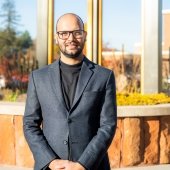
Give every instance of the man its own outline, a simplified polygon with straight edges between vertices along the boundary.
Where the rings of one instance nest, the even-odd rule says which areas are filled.
[[[86,33],[84,30],[84,24],[80,17],[71,13],[62,15],[57,22],[57,27],[56,42],[58,43],[61,53],[60,59],[49,65],[41,69],[33,71],[30,76],[30,78],[27,95],[27,99],[24,117],[24,134],[32,152],[35,160],[35,170],[45,169],[60,170],[109,170],[110,168],[108,159],[107,150],[111,142],[115,132],[116,126],[116,101],[115,82],[113,72],[90,61],[84,56],[82,52],[86,38]]]

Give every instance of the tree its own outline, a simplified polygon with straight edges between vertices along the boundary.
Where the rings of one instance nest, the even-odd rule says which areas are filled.
[[[10,30],[10,32],[7,30],[2,30],[4,31],[0,31],[0,56],[4,56],[3,55],[7,57],[11,55],[16,49],[15,40],[16,42],[16,34],[14,30]]]
[[[0,35],[0,55],[4,55],[8,57],[9,56],[15,51],[16,51],[16,43],[15,45],[16,39],[17,38],[16,35],[17,35],[16,30],[16,26],[19,25],[19,21],[20,17],[17,13],[15,9],[15,5],[13,0],[4,0],[3,4],[2,2],[0,17],[2,18],[2,20],[1,24],[3,28],[1,28]]]
[[[16,26],[20,25],[19,23],[20,17],[15,9],[15,5],[14,0],[4,0],[1,7],[0,17],[2,18],[2,24],[1,24],[3,28],[1,28],[0,33],[0,56],[4,56],[8,57],[12,55],[13,53],[21,50],[25,50],[32,46],[32,40],[28,31],[26,31],[20,35],[17,33]]]
[[[32,47],[33,43],[32,40],[28,31],[24,31],[26,32],[22,33],[22,35],[17,38],[16,43],[17,47],[19,47],[19,50],[24,49],[28,49],[31,45]]]
[[[2,26],[4,26],[4,28],[10,32],[10,31],[14,31],[19,24],[20,19],[20,15],[18,15],[15,9],[15,5],[14,0],[4,0],[4,2],[2,4],[1,10],[2,12],[0,13],[0,17],[2,17]]]

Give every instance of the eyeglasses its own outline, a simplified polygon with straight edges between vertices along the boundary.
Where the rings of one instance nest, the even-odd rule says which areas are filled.
[[[83,38],[85,31],[83,30],[76,30],[72,31],[61,31],[57,32],[58,35],[60,39],[65,40],[67,40],[69,37],[71,33],[73,33],[71,34],[75,37],[73,38],[80,39],[78,38]]]

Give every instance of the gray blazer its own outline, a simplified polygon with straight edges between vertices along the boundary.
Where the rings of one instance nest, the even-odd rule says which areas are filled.
[[[63,97],[61,88],[60,77],[59,60],[57,60],[53,63],[41,69],[33,71],[30,75],[30,79],[28,87],[26,106],[23,121],[23,125],[25,137],[33,154],[35,161],[34,170],[40,170],[47,166],[54,158],[76,161],[83,165],[87,170],[110,170],[109,159],[108,161],[107,150],[112,140],[115,133],[117,116],[116,101],[115,79],[112,71],[102,67],[90,61],[85,57],[83,62],[78,81],[73,105],[69,111],[66,108]]]

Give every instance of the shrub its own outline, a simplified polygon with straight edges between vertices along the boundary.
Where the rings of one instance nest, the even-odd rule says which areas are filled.
[[[120,105],[153,105],[157,104],[170,103],[170,97],[169,97],[165,94],[164,93],[154,94],[148,94],[132,93],[118,93],[117,96],[117,104]]]

